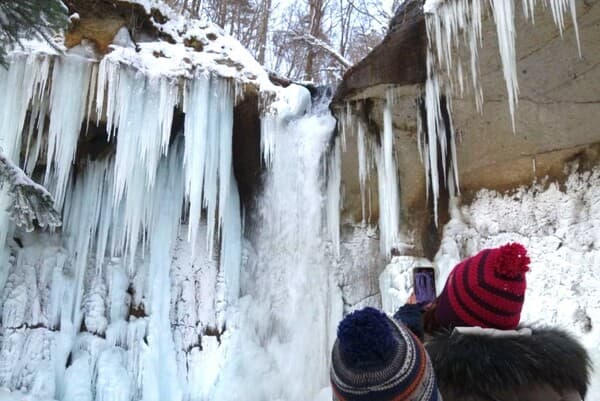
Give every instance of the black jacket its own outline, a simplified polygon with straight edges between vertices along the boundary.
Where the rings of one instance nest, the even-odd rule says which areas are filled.
[[[578,341],[562,330],[551,328],[533,328],[531,335],[505,336],[500,337],[483,334],[466,334],[446,331],[434,335],[426,346],[432,361],[441,393],[445,401],[574,401],[583,400],[586,394],[591,372],[591,362],[586,351]]]

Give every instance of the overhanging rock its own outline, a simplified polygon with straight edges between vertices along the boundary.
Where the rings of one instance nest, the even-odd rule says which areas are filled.
[[[579,57],[574,27],[568,14],[564,16],[565,25],[562,36],[549,10],[539,5],[535,10],[535,24],[524,18],[520,2],[515,2],[516,53],[519,100],[515,115],[516,124],[513,132],[498,44],[496,27],[491,9],[485,6],[482,28],[482,46],[479,51],[479,78],[483,93],[483,111],[477,112],[474,95],[467,89],[464,94],[449,94],[452,119],[457,138],[456,153],[461,193],[465,199],[480,188],[507,190],[549,176],[550,180],[563,180],[565,163],[578,160],[581,167],[594,165],[599,159],[597,148],[600,143],[600,101],[598,87],[600,80],[600,2],[596,0],[575,3],[583,58]],[[369,134],[379,140],[383,123],[383,108],[388,88],[392,86],[395,97],[393,111],[394,145],[399,180],[402,230],[414,240],[413,252],[431,257],[437,250],[440,227],[447,221],[447,194],[441,193],[439,222],[436,226],[427,190],[423,163],[419,157],[419,139],[417,135],[417,100],[422,94],[427,75],[426,60],[427,35],[421,0],[408,0],[399,10],[385,39],[364,59],[347,72],[336,94],[332,107],[341,117],[350,107],[369,129]],[[357,168],[348,161],[357,159],[354,132],[348,129],[348,153],[343,158],[344,211],[348,219],[361,220],[361,200]],[[470,54],[463,52],[458,55],[467,66]],[[371,199],[376,199],[376,185],[371,187]],[[440,177],[442,192],[446,183]],[[377,219],[377,212],[371,215],[373,222]],[[465,78],[470,73],[465,69]]]

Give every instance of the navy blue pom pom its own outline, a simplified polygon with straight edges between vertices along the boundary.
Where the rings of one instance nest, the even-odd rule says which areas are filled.
[[[394,355],[395,350],[398,345],[398,341],[395,337],[393,331],[392,324],[385,314],[374,308],[367,307],[354,312],[345,317],[339,324],[337,333],[340,355],[345,364],[350,368],[356,368],[373,367],[385,365]]]

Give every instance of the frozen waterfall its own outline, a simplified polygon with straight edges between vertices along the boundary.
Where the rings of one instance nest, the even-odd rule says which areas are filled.
[[[328,386],[328,354],[343,307],[334,264],[340,253],[341,143],[334,135],[335,121],[327,109],[328,98],[313,102],[308,89],[295,85],[282,89],[263,117],[264,182],[257,209],[243,213],[233,168],[233,114],[239,91],[234,82],[203,72],[184,80],[159,75],[153,76],[107,58],[100,63],[71,55],[63,56],[14,54],[8,71],[0,71],[2,114],[0,139],[9,185],[26,185],[37,190],[62,213],[61,229],[34,232],[18,226],[14,215],[0,213],[0,231],[4,261],[0,273],[0,386],[25,393],[34,400],[105,401],[306,400]],[[94,159],[79,160],[78,147],[90,126],[104,131],[106,143],[115,150]],[[176,107],[184,113],[183,127],[178,132],[172,128]],[[50,193],[30,180],[23,172],[44,183]],[[57,226],[55,220],[37,220],[37,225]],[[10,200],[5,190],[0,201],[4,210]],[[244,219],[254,223],[243,234]]]
[[[200,72],[182,86],[178,79],[144,74],[131,67],[106,58],[100,63],[75,56],[30,55],[14,54],[8,70],[0,72],[2,110],[0,142],[8,164],[14,163],[45,183],[55,200],[54,207],[62,213],[64,223],[60,231],[29,234],[17,228],[3,210],[0,219],[3,260],[0,278],[0,310],[3,316],[0,331],[0,386],[23,391],[41,399],[64,400],[178,400],[203,399],[195,379],[199,350],[208,346],[207,335],[221,334],[225,329],[226,316],[238,303],[242,237],[241,207],[232,165],[232,125],[236,90],[234,82]],[[77,173],[74,168],[80,133],[92,124],[106,128],[106,140],[115,146],[115,154],[79,162]],[[179,104],[185,112],[185,132],[172,132],[173,112]],[[4,211],[8,200],[4,192],[1,202]],[[25,158],[19,156],[25,144]],[[33,168],[41,164],[45,171]]]
[[[305,88],[293,85],[286,89],[283,99],[274,105],[275,113],[263,119],[263,126],[269,131],[263,132],[268,140],[263,142],[263,155],[268,166],[263,191],[260,196],[246,247],[241,280],[242,297],[240,301],[238,322],[227,355],[224,371],[217,384],[214,399],[220,401],[249,400],[301,400],[312,399],[320,389],[328,385],[328,360],[336,325],[342,315],[341,293],[336,284],[334,262],[339,234],[333,236],[334,241],[328,241],[325,236],[339,221],[339,165],[339,143],[331,138],[336,123],[325,105],[321,103],[311,104],[309,91]]]

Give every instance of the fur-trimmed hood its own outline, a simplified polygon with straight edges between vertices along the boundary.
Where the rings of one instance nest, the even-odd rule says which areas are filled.
[[[451,394],[453,399],[504,399],[497,394],[506,394],[517,389],[532,389],[540,386],[548,388],[561,395],[567,392],[578,393],[584,400],[590,379],[591,365],[590,358],[581,344],[565,331],[554,328],[533,327],[529,335],[507,335],[470,334],[446,331],[436,334],[426,346],[431,358],[442,395]]]

